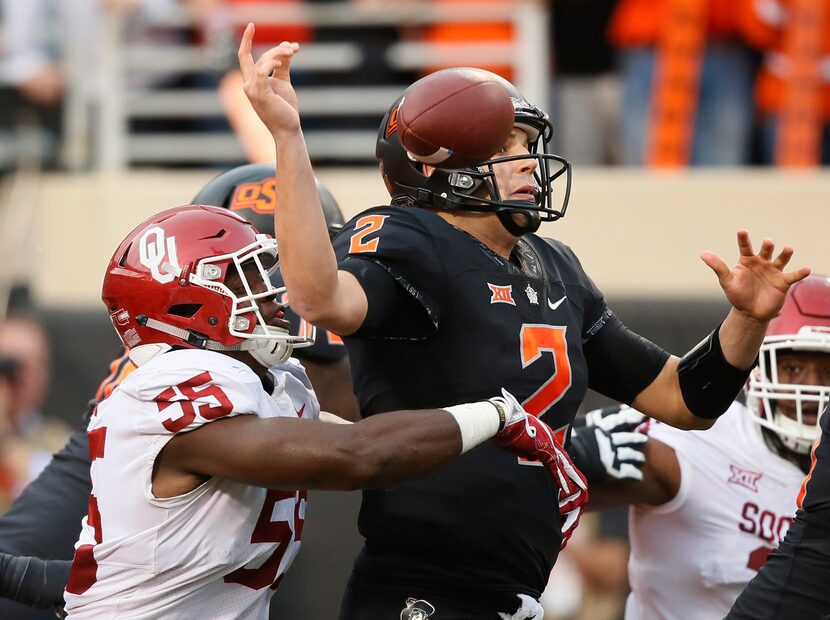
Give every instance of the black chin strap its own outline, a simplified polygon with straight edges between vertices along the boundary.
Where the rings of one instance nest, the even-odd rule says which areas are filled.
[[[535,232],[540,228],[541,220],[539,213],[535,211],[510,209],[512,210],[502,209],[497,212],[498,218],[506,230],[511,234],[517,237],[521,237],[526,234]],[[526,215],[528,219],[525,224],[519,224],[512,216],[516,213]]]

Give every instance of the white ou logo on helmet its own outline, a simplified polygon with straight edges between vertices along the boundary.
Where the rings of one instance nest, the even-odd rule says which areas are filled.
[[[153,278],[160,283],[168,283],[179,276],[181,272],[176,253],[176,247],[175,236],[166,238],[164,229],[158,227],[154,227],[147,230],[139,239],[140,263],[150,269]]]

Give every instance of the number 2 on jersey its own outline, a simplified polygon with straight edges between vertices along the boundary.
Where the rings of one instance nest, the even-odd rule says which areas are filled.
[[[365,238],[373,233],[380,231],[388,215],[380,215],[374,214],[361,217],[357,221],[355,225],[355,231],[350,240],[349,254],[354,254],[370,252],[376,251],[380,240],[378,236],[366,242]]]
[[[541,359],[543,353],[552,353],[555,363],[553,375],[522,403],[526,411],[536,416],[540,416],[549,410],[563,395],[572,384],[571,368],[567,350],[566,327],[537,324],[523,324],[520,331],[520,348],[522,367],[526,368]],[[564,441],[568,425],[555,430],[555,434],[560,443]]]

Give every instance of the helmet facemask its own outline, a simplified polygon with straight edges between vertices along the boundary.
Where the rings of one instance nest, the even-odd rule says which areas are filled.
[[[750,376],[748,391],[751,406],[756,412],[755,421],[776,433],[785,447],[798,454],[807,454],[820,434],[819,421],[830,403],[830,385],[783,383],[779,375],[779,356],[787,354],[818,353],[830,356],[830,332],[824,333],[804,328],[798,335],[767,336],[761,348],[758,367]]]
[[[285,293],[285,287],[273,287],[270,276],[277,270],[277,243],[273,238],[260,234],[255,242],[235,252],[206,258],[199,261],[189,279],[191,284],[212,290],[231,299],[231,308],[228,320],[228,333],[244,340],[233,349],[247,351],[263,366],[268,367],[280,364],[290,357],[294,347],[310,346],[314,341],[314,333],[309,337],[289,335],[287,328],[269,324],[263,315],[258,302],[262,299],[273,299]],[[239,295],[229,288],[225,281],[234,272],[238,277],[245,294]]]

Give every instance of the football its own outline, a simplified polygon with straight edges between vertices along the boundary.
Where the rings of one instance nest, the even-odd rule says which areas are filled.
[[[513,104],[506,88],[489,72],[466,68],[455,68],[438,71],[415,82],[408,88],[398,109],[397,122],[400,140],[406,150],[417,161],[441,168],[466,168],[480,163],[490,158],[501,149],[509,136],[514,120]]]

